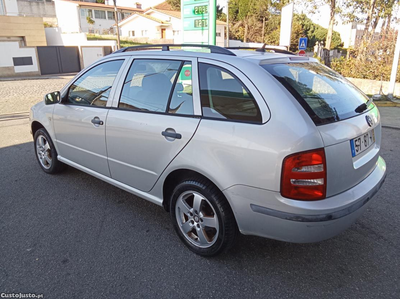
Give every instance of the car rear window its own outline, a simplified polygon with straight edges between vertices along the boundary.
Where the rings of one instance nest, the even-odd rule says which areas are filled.
[[[262,64],[261,66],[277,79],[281,84],[285,86],[300,103],[313,120],[316,125],[326,124],[350,118],[359,114],[354,110],[359,106],[365,103],[369,100],[360,90],[340,75],[329,68],[317,62],[304,62],[300,63],[295,62],[291,63]]]

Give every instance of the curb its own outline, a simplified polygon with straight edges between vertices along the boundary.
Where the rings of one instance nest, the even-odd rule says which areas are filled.
[[[379,107],[400,107],[400,103],[388,101],[374,101],[374,104]]]
[[[69,73],[67,74],[53,75],[49,75],[26,77],[0,77],[0,82],[5,81],[12,81],[31,80],[35,80],[54,79],[71,79],[78,73]]]

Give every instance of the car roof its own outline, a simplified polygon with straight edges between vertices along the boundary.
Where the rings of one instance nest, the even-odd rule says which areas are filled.
[[[292,54],[276,53],[271,51],[262,52],[249,50],[247,49],[242,50],[238,49],[233,50],[229,49],[232,54],[228,55],[226,54],[203,52],[198,51],[182,50],[175,50],[163,51],[160,49],[148,49],[146,50],[139,50],[120,52],[115,52],[111,54],[116,56],[114,57],[125,56],[154,56],[177,57],[175,56],[190,58],[200,58],[211,59],[220,61],[225,62],[233,62],[238,59],[245,60],[258,64],[262,64],[263,62],[275,60],[281,60],[285,61],[294,60],[309,60],[309,57],[302,57],[296,56]]]

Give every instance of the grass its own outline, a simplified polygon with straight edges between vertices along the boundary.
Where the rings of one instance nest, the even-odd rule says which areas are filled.
[[[111,36],[106,36],[94,34],[87,34],[87,40],[117,40],[117,37]],[[125,40],[121,39],[120,42],[121,48],[132,46],[144,45],[144,44],[132,42],[132,41]]]

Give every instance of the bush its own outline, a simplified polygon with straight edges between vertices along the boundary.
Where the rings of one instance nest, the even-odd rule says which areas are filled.
[[[331,68],[346,77],[358,78],[365,79],[378,80],[389,81],[392,67],[392,63],[386,63],[382,60],[375,59],[371,59],[368,61],[363,61],[353,58],[345,59],[343,56],[339,59],[334,59],[331,63]],[[400,69],[398,69],[397,72],[396,82],[400,82]]]

